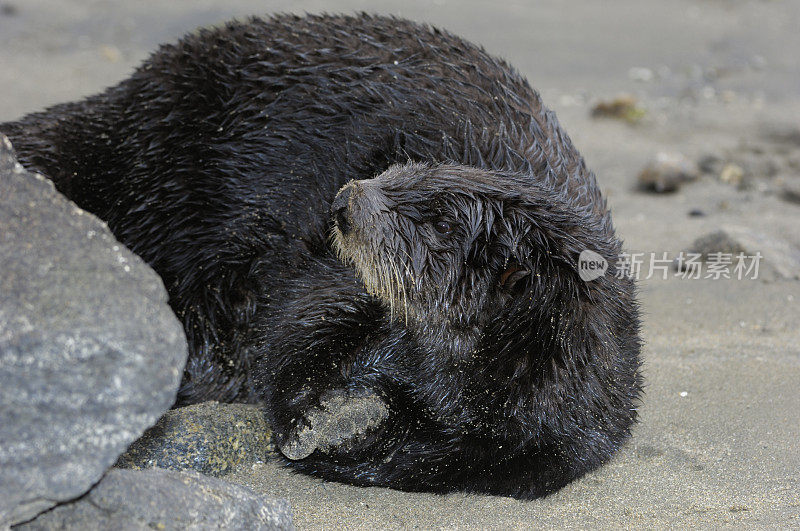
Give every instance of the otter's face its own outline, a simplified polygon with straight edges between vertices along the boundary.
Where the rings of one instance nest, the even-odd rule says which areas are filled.
[[[469,167],[450,165],[433,166],[410,164],[391,168],[376,178],[350,182],[339,191],[332,205],[333,243],[341,259],[353,265],[368,291],[386,304],[395,318],[403,319],[416,331],[457,342],[474,343],[487,321],[495,317],[508,302],[522,293],[534,268],[542,269],[541,256],[552,254],[536,228],[536,214],[520,195],[519,181],[505,182],[500,174]],[[453,344],[455,352],[468,352],[468,344]]]

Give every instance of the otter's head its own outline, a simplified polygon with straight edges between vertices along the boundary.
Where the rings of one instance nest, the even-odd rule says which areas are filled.
[[[570,304],[576,312],[583,302],[620,293],[611,277],[585,282],[579,278],[578,255],[587,249],[599,254],[612,264],[607,276],[613,275],[613,264],[620,248],[607,217],[587,207],[576,206],[564,195],[568,191],[532,181],[529,177],[456,165],[407,164],[394,166],[373,179],[351,181],[339,191],[332,205],[334,246],[341,259],[353,265],[367,289],[390,309],[394,318],[403,320],[425,342],[450,346],[452,352],[462,356],[474,351],[481,337],[500,320],[524,334],[534,318],[539,324],[559,318]]]

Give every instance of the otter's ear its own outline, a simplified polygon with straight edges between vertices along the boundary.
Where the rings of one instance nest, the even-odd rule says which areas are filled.
[[[508,266],[499,277],[500,285],[502,289],[508,292],[512,292],[517,284],[531,273],[522,266],[518,264],[509,264]]]

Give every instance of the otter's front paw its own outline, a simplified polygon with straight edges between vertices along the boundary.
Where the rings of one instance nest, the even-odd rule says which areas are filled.
[[[334,390],[326,393],[321,397],[319,406],[307,411],[297,427],[290,432],[278,442],[279,450],[288,458],[294,460],[302,459],[310,455],[316,450],[327,452],[336,449],[341,449],[363,437],[369,431],[379,426],[389,415],[387,403],[372,391],[350,392],[342,390]]]

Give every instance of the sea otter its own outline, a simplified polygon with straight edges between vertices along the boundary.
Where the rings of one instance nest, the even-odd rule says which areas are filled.
[[[59,105],[0,126],[11,139],[23,164],[50,177],[62,193],[108,222],[115,235],[161,274],[192,348],[176,406],[206,400],[263,402],[281,448],[298,470],[355,484],[441,492],[463,490],[528,498],[546,495],[607,461],[630,434],[641,389],[639,316],[633,280],[615,272],[620,246],[595,178],[555,118],[521,75],[477,46],[444,31],[405,20],[364,14],[356,16],[275,16],[202,29],[158,50],[127,80],[83,101]],[[380,406],[347,440],[321,443],[307,434],[335,407],[360,399]],[[584,249],[597,253],[610,263],[608,273],[588,283],[579,277],[578,256]]]

